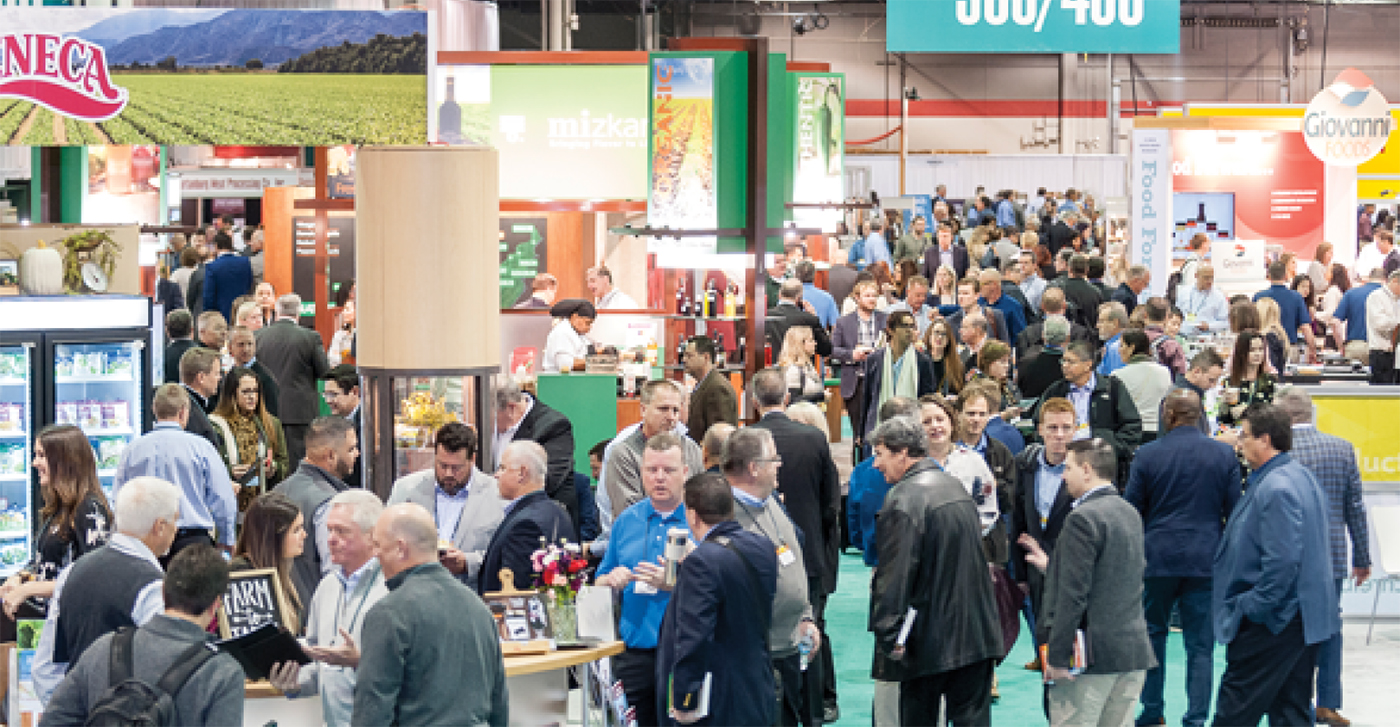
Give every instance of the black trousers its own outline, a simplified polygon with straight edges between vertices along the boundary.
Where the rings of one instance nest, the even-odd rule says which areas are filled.
[[[900,724],[909,727],[930,727],[939,724],[940,705],[946,700],[947,723],[953,727],[973,727],[990,725],[990,691],[995,659],[987,659],[957,669],[902,681],[900,691]]]
[[[822,642],[818,652],[809,655],[809,666],[803,677],[803,699],[813,717],[812,721],[803,724],[819,725],[826,706],[836,706],[837,700],[833,656],[824,618],[824,614],[828,599],[828,594],[824,593],[820,577],[813,578],[809,577],[808,584],[810,601],[813,608],[813,618],[820,633]]]
[[[176,534],[168,553],[157,559],[163,568],[168,568],[170,561],[184,548],[200,543],[208,544],[213,547],[214,541],[207,530],[195,529],[179,529]]]
[[[1315,716],[1311,708],[1315,661],[1320,644],[1305,645],[1302,620],[1299,614],[1277,636],[1264,626],[1243,618],[1235,639],[1226,648],[1227,667],[1220,683],[1214,725],[1218,727],[1243,727],[1257,725],[1267,713],[1270,725],[1312,725]]]
[[[1395,353],[1386,351],[1370,350],[1369,354],[1370,378],[1370,384],[1396,384],[1395,365]]]
[[[800,654],[795,653],[790,656],[772,659],[778,693],[777,727],[797,727],[801,725],[815,725],[819,724],[820,713],[813,715],[810,701],[805,699],[804,680],[805,674],[800,668]]]
[[[865,396],[865,377],[859,377],[851,397],[842,399],[852,426],[853,442],[858,448],[863,442],[866,397]]]
[[[612,658],[612,677],[622,682],[624,693],[629,705],[634,708],[638,727],[655,727],[659,724],[658,715],[658,702],[659,696],[656,684],[656,649],[635,649],[630,647]]]
[[[309,430],[309,424],[288,424],[283,421],[283,430],[288,452],[288,460],[291,471],[295,472],[305,455],[305,438]]]

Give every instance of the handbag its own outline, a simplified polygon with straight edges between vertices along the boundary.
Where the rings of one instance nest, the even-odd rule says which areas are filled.
[[[994,595],[997,606],[1002,638],[1002,652],[996,663],[1000,664],[1009,654],[1020,635],[1020,612],[1025,596],[1017,585],[1008,575],[1006,569],[1000,566],[990,566],[993,583]]]

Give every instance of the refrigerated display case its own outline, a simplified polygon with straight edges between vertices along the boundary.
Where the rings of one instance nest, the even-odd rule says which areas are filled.
[[[366,486],[387,498],[393,482],[406,475],[433,467],[434,437],[436,430],[449,421],[463,422],[478,433],[478,466],[489,470],[494,443],[494,414],[490,370],[438,372],[382,372],[362,370],[362,456],[366,469]]]
[[[41,503],[37,479],[31,467],[35,437],[46,425],[71,424],[83,430],[93,447],[102,487],[109,497],[121,453],[132,440],[151,427],[146,394],[151,388],[151,302],[138,296],[59,296],[0,298],[0,573],[14,572],[29,560],[35,517]]]

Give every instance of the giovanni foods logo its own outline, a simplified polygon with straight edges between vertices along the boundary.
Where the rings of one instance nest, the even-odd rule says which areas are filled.
[[[119,115],[128,101],[128,90],[113,85],[102,47],[77,38],[45,33],[24,33],[0,35],[0,98],[14,98],[42,105],[62,115],[89,122],[105,121]]]
[[[1329,86],[1317,94],[1307,108],[1303,122],[1303,132],[1306,143],[1315,156],[1328,165],[1354,167],[1371,159],[1381,152],[1394,126],[1388,103],[1366,75],[1354,69],[1347,69]]]

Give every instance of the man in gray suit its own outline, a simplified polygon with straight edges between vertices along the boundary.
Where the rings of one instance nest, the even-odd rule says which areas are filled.
[[[1051,556],[1046,556],[1031,538],[1022,538],[1030,565],[1047,572],[1042,612],[1037,624],[1038,642],[1046,645],[1045,671],[1049,679],[1048,696],[1051,724],[1128,724],[1144,683],[1146,670],[1156,665],[1141,607],[1145,563],[1142,523],[1136,510],[1120,497],[1113,483],[1118,469],[1114,446],[1106,440],[1094,438],[1069,443],[1063,482],[1074,502]],[[1081,629],[1090,659],[1082,671],[1072,661]]]
[[[317,381],[327,374],[329,367],[321,338],[315,331],[301,327],[298,323],[302,301],[297,294],[286,294],[277,299],[277,321],[256,333],[258,360],[266,366],[280,386],[280,416],[291,462],[300,462],[305,454],[305,439],[309,425],[319,414]]]
[[[451,422],[439,428],[435,437],[434,468],[407,475],[395,482],[387,504],[392,505],[407,502],[420,505],[434,516],[439,537],[438,560],[453,576],[475,590],[481,564],[492,537],[504,517],[504,501],[500,498],[497,481],[477,468],[473,462],[479,449],[476,433],[466,424]]]

